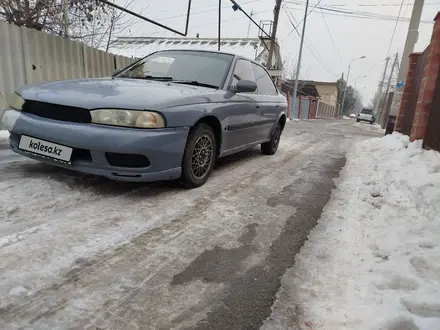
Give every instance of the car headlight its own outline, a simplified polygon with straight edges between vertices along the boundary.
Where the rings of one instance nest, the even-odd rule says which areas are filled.
[[[116,109],[99,109],[90,111],[91,115],[92,123],[107,125],[130,127],[139,128],[165,128],[165,121],[163,116],[158,113],[149,111],[126,110]]]
[[[19,95],[17,93],[13,93],[6,97],[7,104],[10,105],[8,106],[16,110],[20,110],[21,111],[25,102],[23,98]]]

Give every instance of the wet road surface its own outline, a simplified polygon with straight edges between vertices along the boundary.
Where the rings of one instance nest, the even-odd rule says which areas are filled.
[[[335,179],[345,162],[345,152],[357,141],[374,137],[381,134],[355,125],[352,121],[333,121],[288,122],[276,156],[263,156],[257,148],[220,160],[212,176],[205,186],[189,191],[181,189],[174,183],[135,184],[117,183],[91,176],[86,176],[40,164],[12,154],[0,146],[0,327],[4,329],[235,329],[258,329],[269,316],[285,271],[293,265],[294,259],[320,215],[331,194]]]

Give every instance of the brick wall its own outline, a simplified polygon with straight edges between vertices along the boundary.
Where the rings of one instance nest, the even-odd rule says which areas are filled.
[[[434,26],[430,44],[423,53],[412,53],[410,56],[408,73],[406,78],[399,110],[396,120],[395,130],[402,133],[410,135],[410,140],[424,139],[431,111],[431,108],[437,81],[440,73],[440,12],[438,12],[434,19]],[[416,70],[417,66],[422,64],[421,70]]]
[[[395,130],[401,133],[405,133],[403,132],[404,127],[405,117],[409,115],[410,110],[409,105],[411,97],[416,97],[412,95],[414,88],[414,83],[417,63],[420,59],[422,53],[412,53],[409,57],[409,64],[408,71],[403,90],[402,99],[401,97],[399,112],[396,119]]]
[[[425,66],[422,78],[418,100],[410,136],[411,140],[424,139],[432,104],[440,66],[440,12],[438,12],[434,20],[435,20],[431,41],[428,49],[427,62]]]

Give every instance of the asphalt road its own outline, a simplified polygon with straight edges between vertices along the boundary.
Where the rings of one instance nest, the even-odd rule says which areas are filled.
[[[257,148],[220,160],[212,176],[205,186],[189,191],[181,189],[174,183],[136,184],[117,183],[91,176],[85,176],[37,163],[12,154],[0,144],[0,329],[258,329],[269,316],[285,271],[293,266],[294,258],[319,218],[334,185],[333,181],[345,163],[345,152],[356,141],[382,135],[371,130],[368,124],[358,125],[349,120],[333,121],[289,122],[282,137],[280,148],[275,156],[263,156]]]

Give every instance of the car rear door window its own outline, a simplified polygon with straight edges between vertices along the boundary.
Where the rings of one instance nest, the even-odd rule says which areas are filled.
[[[263,94],[276,95],[277,91],[273,82],[271,78],[267,72],[260,66],[256,64],[252,63],[252,66],[254,71],[259,94]]]
[[[250,80],[256,82],[255,77],[254,70],[253,70],[251,62],[246,60],[241,59],[237,61],[234,71],[233,76],[232,85],[236,85],[240,80]]]

